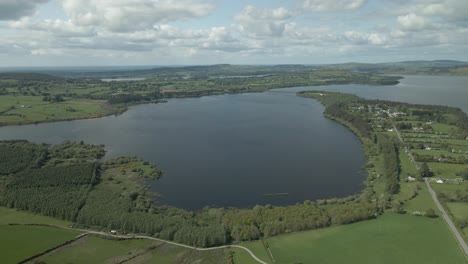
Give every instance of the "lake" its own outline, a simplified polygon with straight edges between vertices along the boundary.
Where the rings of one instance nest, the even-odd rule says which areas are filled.
[[[302,90],[323,90],[349,92],[368,98],[377,98],[418,103],[443,104],[460,107],[468,113],[466,77],[434,77],[408,76],[398,86],[339,85],[277,89],[263,93],[211,96],[198,98],[174,99],[164,104],[151,104],[135,106],[121,115],[97,119],[5,127],[0,128],[0,139],[27,139],[34,142],[57,143],[69,140],[105,145],[108,152],[106,158],[125,155],[136,155],[155,163],[165,172],[163,177],[151,184],[151,189],[162,195],[157,200],[158,204],[166,204],[189,209],[198,209],[208,206],[220,206],[251,207],[257,204],[285,205],[322,198],[341,197],[359,192],[363,188],[362,181],[367,177],[363,169],[365,161],[361,145],[357,137],[344,127],[322,116],[324,107],[316,101],[295,96],[295,92]]]
[[[288,92],[294,92],[306,90],[321,90],[351,93],[367,99],[379,99],[420,104],[426,104],[443,105],[461,108],[466,113],[468,113],[468,77],[464,76],[405,76],[398,85],[392,86],[377,86],[355,85],[334,85],[324,86],[302,87],[296,87],[288,90]]]

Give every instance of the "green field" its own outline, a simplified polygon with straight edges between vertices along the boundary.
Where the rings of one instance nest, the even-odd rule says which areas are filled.
[[[435,174],[435,177],[446,178],[459,178],[461,177],[456,175],[456,174],[463,171],[463,170],[467,169],[467,165],[457,164],[437,163],[436,163],[430,162],[432,163],[428,163],[429,167],[432,169]]]
[[[251,242],[243,243],[242,245],[248,248],[260,259],[266,262],[271,262],[271,259],[268,252],[265,250],[265,246],[263,245],[262,241],[255,241]]]
[[[80,233],[76,231],[66,230],[51,227],[37,226],[29,226],[15,225],[17,226],[0,225],[0,246],[1,252],[0,257],[1,263],[15,263],[53,247],[75,238]]]
[[[15,209],[11,209],[3,207],[0,207],[0,225],[17,224],[42,224],[62,226],[67,227],[72,223],[70,222],[53,218],[22,211],[18,211]]]
[[[92,236],[81,238],[81,239],[69,245],[49,253],[46,255],[37,259],[49,264],[72,263],[80,263],[97,264],[106,262],[115,263],[128,259],[144,252],[144,249],[153,244],[158,245],[159,243],[148,240],[124,240],[120,241],[104,239]]]
[[[435,210],[437,214],[438,212],[436,206],[433,201],[426,187],[425,186],[420,190],[418,191],[418,195],[404,204],[404,209],[410,214],[417,211],[418,212],[424,213],[427,209],[431,208]]]
[[[210,264],[227,263],[228,259],[228,250],[224,249],[205,251],[200,251],[192,250],[170,245],[165,244],[151,252],[149,256],[147,256],[148,261],[144,263],[152,263],[156,264],[163,263],[197,263]]]
[[[250,254],[246,251],[242,249],[235,248],[231,248],[233,259],[234,264],[258,264],[258,262],[252,258]]]
[[[464,202],[448,202],[450,203],[446,203],[446,204],[450,211],[456,219],[464,219],[468,220],[468,203]]]
[[[357,263],[361,264],[390,263],[453,263],[466,263],[466,259],[443,221],[444,220],[388,213],[375,220],[367,221],[354,224],[273,237],[266,239],[277,263]],[[256,254],[260,250],[265,250],[257,248],[258,243],[254,243],[252,247],[247,244]]]
[[[38,122],[57,120],[77,119],[98,117],[108,115],[118,111],[102,100],[74,99],[66,100],[63,102],[44,102],[40,96],[0,96],[0,124],[14,124]]]
[[[85,263],[89,264],[110,263],[143,263],[147,264],[172,263],[204,263],[209,264],[228,263],[229,256],[231,253],[235,264],[253,264],[257,263],[246,251],[239,249],[232,249],[232,254],[229,249],[222,249],[206,251],[200,251],[192,250],[156,241],[146,240],[110,240],[92,236],[88,236],[62,248],[51,252],[33,261],[42,261],[48,264],[60,264],[64,263],[73,264]]]

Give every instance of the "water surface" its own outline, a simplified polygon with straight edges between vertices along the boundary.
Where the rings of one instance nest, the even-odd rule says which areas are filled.
[[[310,199],[344,196],[358,192],[363,188],[362,183],[366,176],[362,169],[365,161],[360,143],[356,136],[342,126],[323,117],[323,106],[316,101],[295,96],[295,92],[303,90],[325,90],[352,93],[366,98],[391,100],[417,103],[449,105],[459,107],[468,113],[468,77],[408,76],[397,86],[339,85],[277,89],[263,93],[213,96],[198,98],[174,99],[165,104],[135,106],[122,115],[97,119],[6,127],[0,128],[0,139],[27,139],[35,142],[60,143],[66,140],[83,140],[88,143],[105,144],[108,151],[107,158],[124,155],[138,155],[160,166],[165,171],[164,177],[153,183],[151,188],[162,195],[157,202],[196,210],[206,206],[226,206],[249,207],[259,204],[287,205]],[[267,195],[279,193],[288,195],[275,196]]]
[[[382,86],[352,85],[331,85],[325,86],[297,87],[288,89],[288,92],[295,92],[305,90],[321,90],[351,93],[369,99],[378,99],[395,101],[422,104],[426,104],[443,105],[461,108],[466,113],[468,113],[468,76],[405,76],[397,86]]]
[[[21,138],[36,142],[59,143],[68,140],[107,145],[108,157],[127,155],[136,155],[155,163],[165,171],[164,177],[152,184],[152,189],[162,195],[157,202],[196,210],[207,206],[222,206],[251,207],[257,204],[287,205],[311,199],[339,197],[357,193],[363,188],[362,183],[366,176],[362,169],[365,161],[360,142],[357,137],[344,127],[323,117],[324,106],[314,100],[298,97],[293,93],[265,92],[267,93],[227,95],[172,100],[164,104],[151,104],[135,106],[122,115],[96,119],[6,127],[0,128],[0,138]]]

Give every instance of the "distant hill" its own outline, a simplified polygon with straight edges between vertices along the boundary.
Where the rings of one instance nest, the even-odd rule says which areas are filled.
[[[0,73],[0,79],[9,79],[20,80],[39,81],[56,80],[63,79],[59,77],[46,74],[30,72],[31,73],[25,72],[10,72],[6,73]]]
[[[364,63],[349,63],[326,65],[322,66],[326,68],[340,69],[364,72],[387,74],[428,75],[463,75],[468,76],[468,71],[464,68],[468,67],[468,62],[449,60],[436,60],[432,61],[409,61],[385,63],[378,63],[374,64]]]
[[[309,65],[295,64],[273,65],[235,65],[227,64],[205,65],[179,66],[165,66],[159,67],[155,66],[151,68],[119,67],[82,67],[78,70],[66,69],[45,69],[31,70],[31,72],[18,72],[0,73],[0,79],[50,80],[61,77],[68,78],[103,79],[108,78],[129,78],[133,77],[156,78],[223,78],[236,77],[240,78],[247,77],[268,75],[272,75],[280,73],[313,71],[319,69],[336,69],[363,72],[382,74],[423,75],[461,75],[468,76],[468,62],[449,60],[441,60],[427,61],[420,60],[416,61],[409,61],[382,63],[360,63],[354,62],[338,64]]]

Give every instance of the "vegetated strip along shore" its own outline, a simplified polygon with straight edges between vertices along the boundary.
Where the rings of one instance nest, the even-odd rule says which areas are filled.
[[[384,76],[340,70],[323,69],[310,71],[305,71],[300,68],[293,72],[282,72],[260,77],[214,79],[207,76],[200,78],[191,78],[167,77],[157,76],[143,81],[105,82],[96,80],[61,78],[43,74],[25,73],[18,73],[14,74],[0,73],[0,126],[26,124],[95,118],[123,113],[132,105],[139,104],[164,102],[170,98],[184,98],[214,95],[263,92],[275,88],[340,84],[396,85],[402,77],[390,76]]]

